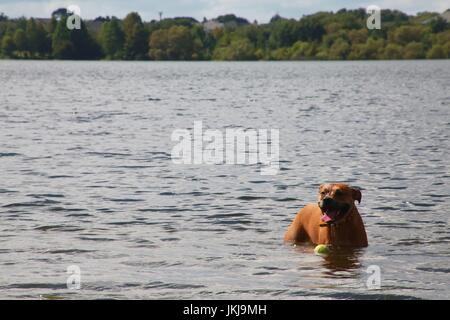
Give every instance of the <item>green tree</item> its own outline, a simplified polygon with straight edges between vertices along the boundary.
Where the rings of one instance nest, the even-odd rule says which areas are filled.
[[[85,23],[81,20],[81,28],[70,30],[67,27],[67,17],[62,17],[60,21],[59,21],[53,34],[52,45],[52,49],[53,57],[60,59],[96,59],[100,57],[101,53],[99,45],[94,40],[88,32]]]
[[[351,30],[347,33],[349,41],[353,44],[361,44],[366,42],[368,37],[368,33],[367,29],[361,29],[357,30]]]
[[[329,59],[336,60],[341,60],[346,59],[346,58],[349,53],[351,48],[348,42],[341,38],[338,38],[333,44],[330,48],[328,53]]]
[[[66,22],[67,18],[66,17],[62,17],[57,24],[53,33],[52,40],[52,54],[54,58],[61,59],[69,59],[75,57],[75,49],[73,44],[71,40],[70,31],[66,26]]]
[[[397,10],[383,9],[381,12],[381,14],[383,22],[389,23],[395,25],[397,25],[408,22],[409,18],[406,14]]]
[[[386,46],[383,54],[383,58],[386,59],[390,60],[401,59],[402,57],[402,47],[396,44],[391,43]]]
[[[309,42],[297,41],[290,49],[290,59],[293,60],[304,60],[313,58],[315,54],[315,48],[314,43]]]
[[[322,60],[328,60],[329,55],[328,52],[329,49],[326,46],[322,45],[317,50],[315,57],[315,59]]]
[[[17,29],[14,34],[14,42],[16,49],[17,50],[23,53],[23,52],[27,50],[27,40],[26,33],[21,29]]]
[[[3,21],[7,21],[8,19],[8,17],[2,12],[0,12],[0,22]]]
[[[321,21],[317,17],[311,16],[304,17],[298,22],[296,32],[296,40],[307,41],[321,41],[322,37],[326,34],[325,28]]]
[[[109,21],[103,23],[100,31],[99,38],[103,51],[108,59],[120,59],[123,55],[124,38],[124,34],[120,26],[119,20],[114,17]]]
[[[27,21],[26,28],[26,34],[27,38],[28,48],[32,55],[33,56],[39,56],[49,54],[51,47],[51,43],[49,37],[42,24],[38,23],[32,18]]]
[[[39,39],[37,27],[34,19],[32,18],[27,21],[26,28],[26,42],[27,40],[29,50],[33,53],[37,52],[39,47],[39,43],[43,40]]]
[[[43,24],[38,24],[37,26],[38,32],[37,30],[38,38],[38,53],[45,56],[50,56],[52,49],[52,35],[46,31],[46,30]]]
[[[222,46],[215,49],[214,53],[213,58],[217,60],[256,60],[255,52],[255,48],[248,39],[242,38],[232,39],[228,46]]]
[[[443,46],[444,53],[445,53],[447,58],[450,58],[450,41],[448,42],[444,45]]]
[[[156,60],[191,60],[193,57],[195,44],[194,39],[188,27],[174,25],[168,29],[164,29],[155,31],[151,34],[149,44],[149,58]]]
[[[167,39],[168,41],[168,50],[167,54],[170,60],[191,60],[193,52],[194,44],[193,39],[190,32],[188,28],[183,26],[172,26],[168,31]]]
[[[394,42],[401,45],[407,45],[408,43],[415,42],[420,42],[425,32],[424,28],[419,26],[401,26],[393,31],[391,35],[391,42]]]
[[[450,30],[445,31],[434,35],[432,37],[433,44],[439,44],[444,45],[448,42],[450,42]]]
[[[403,58],[406,59],[421,59],[425,57],[425,50],[423,44],[418,42],[411,42],[405,46],[403,53]]]
[[[440,45],[434,45],[433,47],[429,49],[426,55],[426,58],[429,59],[443,59],[447,58],[447,54],[445,51],[444,47]]]
[[[168,34],[167,29],[161,29],[153,32],[152,33],[150,37],[149,46],[149,57],[154,60],[167,60],[168,58],[168,53],[167,55],[168,47]]]
[[[191,27],[190,31],[193,39],[193,47],[192,60],[203,60],[208,59],[212,56],[212,51],[216,43],[215,38],[208,32],[206,32],[200,24],[196,24]]]
[[[297,24],[295,20],[279,19],[272,23],[271,32],[269,39],[269,46],[273,49],[283,47],[290,47],[297,39],[297,32],[296,28]]]
[[[289,48],[285,47],[283,47],[271,51],[270,55],[270,59],[273,60],[286,60],[290,59],[290,55]]]
[[[437,33],[445,31],[449,26],[449,25],[446,20],[441,17],[437,17],[431,21],[430,24],[431,29],[433,33]]]
[[[53,34],[55,31],[58,24],[58,22],[56,18],[57,17],[52,16],[52,17],[49,24],[48,23],[47,29],[48,33]]]
[[[353,60],[368,60],[379,59],[382,55],[384,51],[384,39],[376,39],[370,38],[363,44],[357,44],[353,45],[351,50],[348,56],[348,59]]]
[[[232,14],[225,14],[227,15],[222,15],[217,17],[216,20],[219,22],[230,25],[234,26],[238,26],[245,25],[249,24],[248,20],[244,18],[238,17],[236,15]]]
[[[137,12],[132,12],[127,15],[123,21],[123,29],[125,37],[124,54],[124,58],[129,60],[138,59],[144,59],[147,55],[148,49],[147,40],[147,34],[144,28],[141,18]]]
[[[81,29],[76,29],[70,30],[70,39],[74,47],[74,56],[71,58],[83,60],[96,59],[100,58],[102,55],[100,46],[94,39],[88,31],[86,25],[82,19],[81,22]]]
[[[67,9],[65,8],[58,8],[52,12],[51,17],[57,19],[55,20],[60,20],[64,18],[67,18],[68,14]]]
[[[9,57],[13,57],[13,53],[15,49],[15,45],[14,42],[13,37],[7,34],[2,38],[1,49],[2,52],[4,56]]]

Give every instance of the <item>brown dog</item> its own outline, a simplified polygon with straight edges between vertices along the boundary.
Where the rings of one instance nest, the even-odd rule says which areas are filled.
[[[363,222],[355,205],[355,199],[360,203],[361,199],[361,192],[344,184],[334,183],[321,185],[319,189],[318,204],[309,204],[300,210],[289,227],[284,237],[285,241],[297,242],[310,241],[315,244],[326,244],[340,246],[365,247],[368,245],[367,237]]]

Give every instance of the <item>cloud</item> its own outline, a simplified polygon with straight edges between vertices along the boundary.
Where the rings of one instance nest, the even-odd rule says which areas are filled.
[[[335,11],[342,8],[359,8],[374,4],[382,8],[397,9],[411,14],[422,11],[436,11],[441,12],[450,7],[450,0],[375,0],[369,1],[305,0],[152,0],[132,0],[128,1],[118,0],[98,0],[94,1],[82,0],[0,0],[0,11],[11,17],[25,16],[30,17],[49,17],[54,10],[60,7],[66,7],[71,4],[79,5],[83,17],[90,19],[99,16],[113,15],[123,17],[132,10],[140,13],[144,20],[158,19],[158,11],[163,11],[163,15],[167,17],[182,16],[191,16],[200,20],[204,17],[212,18],[222,14],[233,13],[251,20],[255,19],[261,22],[266,22],[276,13],[289,18],[298,18],[305,14],[309,14],[319,11]]]
[[[381,0],[379,6],[382,8],[397,9],[409,13],[414,13],[426,11],[430,11],[443,12],[450,8],[450,0],[430,1],[408,0]]]

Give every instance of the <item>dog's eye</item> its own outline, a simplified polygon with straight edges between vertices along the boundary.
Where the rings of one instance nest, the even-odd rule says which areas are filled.
[[[325,195],[327,193],[325,191],[321,191],[320,193],[321,195]]]

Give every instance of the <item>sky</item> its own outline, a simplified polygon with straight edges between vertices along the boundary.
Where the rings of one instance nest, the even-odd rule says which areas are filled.
[[[205,17],[209,19],[222,14],[233,13],[252,21],[256,20],[261,23],[268,22],[275,13],[287,18],[299,18],[305,14],[310,14],[319,11],[334,11],[344,8],[353,9],[361,7],[365,8],[370,5],[376,5],[383,9],[397,9],[410,14],[425,11],[431,11],[442,12],[450,8],[450,0],[373,0],[367,1],[343,0],[339,1],[334,0],[204,0],[90,0],[0,0],[0,11],[12,18],[21,16],[42,18],[49,17],[54,9],[76,5],[81,9],[81,18],[90,19],[100,16],[115,16],[122,18],[131,11],[137,11],[145,21],[159,18],[158,12],[163,11],[163,17],[189,16],[201,20]]]

